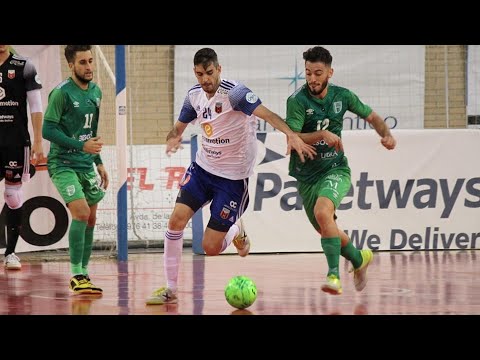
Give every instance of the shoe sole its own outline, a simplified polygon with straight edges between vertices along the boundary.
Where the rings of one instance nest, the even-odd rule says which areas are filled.
[[[322,286],[321,290],[332,295],[341,295],[343,291],[342,289],[334,289],[329,287],[325,285],[323,286]]]
[[[249,245],[246,245],[244,249],[238,250],[237,248],[237,251],[240,257],[245,257],[249,254],[250,250],[250,243],[247,244]]]
[[[164,305],[173,304],[177,304],[177,300],[175,300],[167,302],[160,300],[147,300],[146,303],[146,305]]]
[[[5,266],[5,269],[8,270],[21,270],[21,266]]]
[[[74,294],[92,294],[92,293],[91,289],[86,289],[76,290],[70,289],[73,293]]]

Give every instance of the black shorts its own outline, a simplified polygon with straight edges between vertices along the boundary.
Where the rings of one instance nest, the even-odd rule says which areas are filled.
[[[0,180],[4,178],[8,181],[13,183],[17,183],[21,182],[23,173],[30,173],[30,146],[9,146],[7,147],[0,147]]]

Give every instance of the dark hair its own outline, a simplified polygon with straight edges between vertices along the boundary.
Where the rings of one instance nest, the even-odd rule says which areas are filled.
[[[75,61],[76,54],[77,52],[90,51],[92,47],[92,45],[66,45],[65,50],[65,57],[68,63],[74,63]]]
[[[303,53],[303,58],[305,61],[312,62],[312,63],[319,62],[323,63],[328,66],[331,66],[333,60],[331,55],[329,51],[326,49],[320,46],[316,46],[314,47],[309,49]]]
[[[217,54],[216,53],[213,49],[209,48],[204,48],[197,51],[194,57],[194,66],[200,65],[200,64],[205,68],[207,68],[212,62],[215,67],[219,66]]]

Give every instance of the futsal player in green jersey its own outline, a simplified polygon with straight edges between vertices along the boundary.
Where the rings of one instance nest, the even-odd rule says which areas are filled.
[[[328,50],[317,45],[304,52],[306,83],[288,98],[286,122],[292,130],[298,133],[305,142],[316,147],[317,155],[314,160],[307,159],[303,164],[299,159],[298,154],[292,151],[289,167],[289,174],[298,180],[298,191],[302,198],[309,221],[320,234],[322,247],[328,263],[328,272],[326,281],[321,290],[334,295],[342,294],[339,265],[340,254],[353,264],[355,289],[360,292],[367,284],[367,268],[374,256],[370,249],[360,250],[356,249],[344,231],[337,227],[335,211],[351,187],[351,171],[341,143],[341,131],[343,127],[343,117],[347,110],[365,119],[376,131],[380,136],[382,145],[389,150],[395,149],[396,141],[381,117],[368,106],[362,103],[353,91],[328,83],[333,74],[332,57]]]
[[[70,289],[75,293],[87,293],[102,294],[102,289],[91,283],[87,267],[91,256],[94,229],[98,204],[103,198],[109,182],[108,175],[103,165],[100,155],[103,143],[97,133],[102,93],[99,87],[92,82],[94,70],[93,57],[91,50],[91,45],[66,45],[65,50],[65,56],[71,71],[71,76],[53,89],[49,95],[48,104],[44,118],[43,131],[43,137],[51,142],[48,158],[48,171],[53,183],[64,200],[71,214],[72,220],[69,232],[69,251],[72,276],[70,280]],[[94,168],[94,163],[100,176],[100,183]]]

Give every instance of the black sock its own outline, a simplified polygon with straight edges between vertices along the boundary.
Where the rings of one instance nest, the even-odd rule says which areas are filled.
[[[7,217],[6,215],[7,221],[6,232],[7,244],[5,254],[5,256],[15,252],[16,247],[20,233],[22,216],[23,212],[23,207],[16,209],[11,209],[7,207]]]

